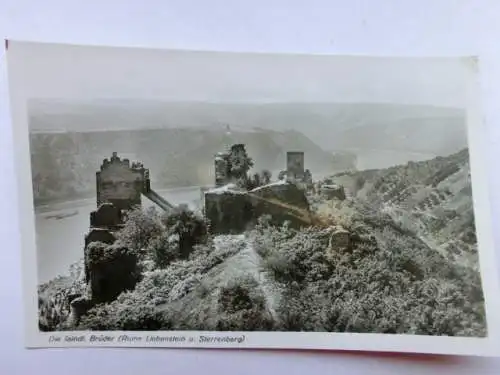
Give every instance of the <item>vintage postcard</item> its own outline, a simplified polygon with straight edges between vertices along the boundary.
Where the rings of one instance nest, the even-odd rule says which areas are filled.
[[[7,56],[19,199],[26,338],[26,347],[66,347],[99,346],[328,349],[485,355],[494,355],[499,348],[499,306],[483,135],[485,125],[481,120],[478,58],[470,57],[380,57],[183,51],[65,45],[7,41]]]

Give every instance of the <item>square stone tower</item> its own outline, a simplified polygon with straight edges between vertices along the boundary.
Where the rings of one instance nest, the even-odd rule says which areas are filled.
[[[304,152],[296,151],[288,151],[287,154],[287,178],[290,180],[302,180],[304,177],[305,171]]]
[[[110,159],[104,159],[100,169],[96,174],[97,207],[104,203],[111,203],[121,210],[128,210],[135,206],[141,206],[141,196],[148,171],[141,165],[135,163],[131,166],[128,159],[120,159],[114,151]]]

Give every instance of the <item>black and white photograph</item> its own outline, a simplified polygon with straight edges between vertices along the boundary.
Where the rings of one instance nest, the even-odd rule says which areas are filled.
[[[492,333],[487,316],[487,290],[483,266],[490,258],[491,230],[481,168],[474,169],[473,156],[482,150],[473,137],[480,132],[470,100],[469,77],[476,69],[474,58],[444,58],[282,55],[222,52],[199,52],[12,43],[11,74],[12,105],[20,152],[19,199],[26,215],[23,261],[28,330],[34,346],[50,346],[50,341],[90,346],[88,333],[98,342],[115,331],[120,345],[201,346],[208,344],[243,347],[342,348],[343,336],[375,349],[377,343],[364,338],[374,335],[378,340],[414,337],[488,340]],[[430,351],[458,351],[456,341],[446,349],[429,346],[430,340],[417,342]]]

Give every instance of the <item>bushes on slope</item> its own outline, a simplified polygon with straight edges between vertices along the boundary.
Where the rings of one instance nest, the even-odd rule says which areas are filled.
[[[83,259],[70,265],[70,274],[66,276],[62,276],[43,284],[38,287],[38,305],[39,327],[40,331],[51,331],[58,330],[64,324],[68,317],[70,312],[70,303],[73,296],[84,293],[85,289],[85,285],[83,277]]]
[[[414,237],[394,228],[394,224],[377,227],[376,222],[370,219],[366,222],[360,217],[353,217],[352,227],[361,229],[351,251],[347,252],[334,252],[328,260],[323,255],[327,249],[319,231],[305,230],[297,232],[278,228],[261,228],[254,232],[256,244],[267,268],[277,281],[282,283],[285,291],[278,309],[278,330],[383,333],[409,333],[427,335],[482,336],[486,334],[485,314],[479,274],[473,270],[450,263],[438,253]]]
[[[183,325],[183,317],[170,310],[171,305],[195,290],[203,288],[202,280],[206,273],[239,250],[237,247],[229,247],[216,250],[210,243],[206,245],[196,245],[192,253],[188,259],[176,260],[168,264],[165,268],[144,272],[143,278],[136,286],[134,290],[122,293],[113,302],[96,306],[87,313],[80,322],[79,329],[98,330],[137,330],[186,329]],[[197,310],[202,311],[204,307],[203,295],[199,295]]]
[[[127,213],[124,227],[117,235],[117,240],[121,242],[123,246],[140,255],[144,254],[144,249],[150,244],[151,240],[161,235],[164,230],[161,220],[161,216],[154,208],[144,211],[140,208],[138,208]]]
[[[267,331],[273,329],[274,322],[266,306],[265,297],[256,280],[251,276],[244,276],[230,280],[229,283],[221,288],[218,300],[219,311],[215,329],[223,331]]]

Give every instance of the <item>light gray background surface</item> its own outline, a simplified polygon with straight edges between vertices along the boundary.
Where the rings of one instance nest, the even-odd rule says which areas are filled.
[[[223,0],[144,0],[140,1],[58,0],[31,1],[25,0],[0,0],[0,38],[86,44],[237,51],[323,53],[377,55],[480,55],[484,118],[489,126],[489,143],[486,147],[491,170],[491,201],[494,208],[493,224],[497,227],[500,213],[500,177],[498,171],[500,136],[500,2],[496,0],[419,0],[348,0],[344,1],[322,0],[255,0],[251,1]],[[0,67],[0,240],[0,374],[24,373],[29,374],[203,374],[228,373],[251,374],[443,374],[500,374],[500,359],[486,358],[439,358],[411,356],[340,353],[198,350],[133,349],[122,350],[106,349],[27,350],[23,349],[23,337],[18,229],[23,220],[17,214],[12,145],[8,103],[5,61],[2,57]],[[494,239],[500,243],[500,230]]]

